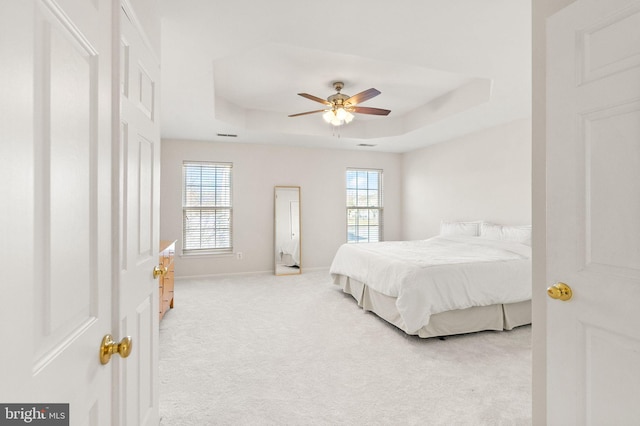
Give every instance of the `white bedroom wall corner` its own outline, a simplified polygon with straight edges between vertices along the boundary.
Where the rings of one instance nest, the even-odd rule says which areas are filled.
[[[403,240],[430,238],[438,233],[440,220],[484,220],[513,225],[531,224],[531,119],[524,118],[420,149],[403,155]]]

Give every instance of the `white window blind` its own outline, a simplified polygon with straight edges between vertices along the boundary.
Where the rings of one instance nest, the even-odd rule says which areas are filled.
[[[233,251],[232,200],[232,164],[188,161],[183,163],[183,254],[204,254],[229,253]]]
[[[347,243],[354,243],[377,242],[382,241],[383,229],[382,176],[382,170],[360,169],[347,169],[346,176],[347,220]]]

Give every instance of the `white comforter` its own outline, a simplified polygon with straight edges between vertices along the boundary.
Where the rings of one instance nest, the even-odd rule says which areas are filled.
[[[531,247],[519,243],[493,240],[477,237],[443,237],[439,236],[425,240],[372,243],[366,244],[345,244],[341,246],[335,256],[330,269],[332,276],[345,275],[362,282],[380,293],[397,298],[396,305],[409,333],[413,333],[428,323],[431,315],[450,310],[504,303],[520,302],[531,298]]]

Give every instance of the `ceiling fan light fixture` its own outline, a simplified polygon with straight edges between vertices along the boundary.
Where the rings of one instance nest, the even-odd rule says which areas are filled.
[[[335,115],[338,120],[343,121],[344,121],[348,113],[347,112],[344,108],[340,107],[338,107],[335,112]]]
[[[353,119],[354,115],[347,111],[341,106],[339,106],[327,111],[323,114],[323,119],[334,126],[339,126],[350,123]]]
[[[345,115],[344,122],[347,124],[351,122],[353,120],[354,116],[354,115],[349,112],[345,111],[346,114]]]

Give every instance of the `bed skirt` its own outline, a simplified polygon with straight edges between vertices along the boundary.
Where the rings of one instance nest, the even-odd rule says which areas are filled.
[[[516,327],[531,323],[531,301],[526,301],[515,303],[473,307],[465,309],[444,312],[432,315],[428,324],[416,332],[408,333],[396,306],[396,299],[373,290],[364,284],[347,276],[337,275],[334,279],[334,283],[340,286],[344,292],[352,295],[362,309],[372,312],[407,333],[425,338],[467,333],[488,330],[510,330]]]

